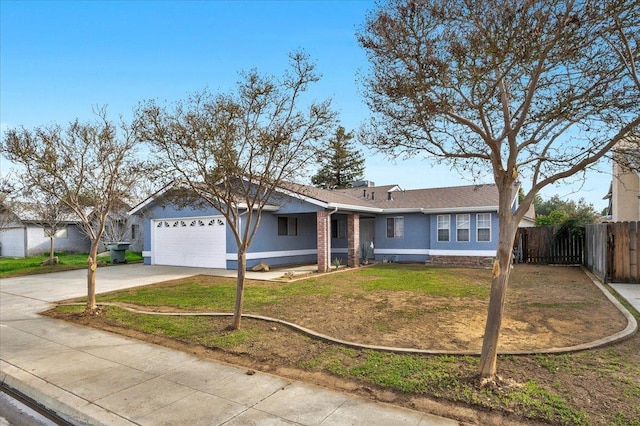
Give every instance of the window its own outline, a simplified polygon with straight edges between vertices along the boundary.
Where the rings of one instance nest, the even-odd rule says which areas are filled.
[[[139,234],[139,224],[132,224],[131,227],[131,238],[132,240],[136,240],[138,238]]]
[[[482,242],[487,242],[491,241],[491,213],[478,213],[477,216],[477,241]]]
[[[437,215],[437,242],[443,242],[450,241],[450,215]]]
[[[457,241],[466,242],[470,241],[470,214],[457,214],[456,217],[456,237]]]
[[[387,219],[387,238],[402,238],[404,235],[404,217],[391,217]]]
[[[297,236],[297,218],[283,217],[278,217],[278,235],[283,236]]]
[[[332,238],[346,238],[346,222],[345,220],[333,219],[331,225]]]

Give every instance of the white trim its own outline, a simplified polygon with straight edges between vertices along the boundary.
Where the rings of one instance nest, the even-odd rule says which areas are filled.
[[[492,242],[492,238],[493,226],[492,222],[493,218],[491,214],[492,213],[488,213],[484,212],[486,213],[476,213],[476,242],[481,243],[485,243]],[[483,227],[481,228],[479,225],[479,216],[482,214],[488,214],[489,216],[489,227]],[[488,229],[489,231],[489,240],[484,240],[480,241],[478,237],[479,237],[479,230],[482,230],[480,229]]]
[[[456,224],[455,229],[456,232],[455,237],[455,241],[458,242],[463,243],[467,243],[471,241],[471,214],[467,213],[459,213],[455,214],[455,220]],[[458,219],[459,216],[468,216],[467,227],[463,227],[459,226]],[[468,239],[466,240],[460,240],[458,237],[458,231],[461,230],[465,230],[465,228],[468,232]]]
[[[497,250],[450,250],[433,249],[429,250],[429,255],[454,256],[466,256],[489,257],[495,257]]]
[[[404,229],[405,231],[404,222],[404,216],[393,216],[389,217],[386,217],[385,228],[385,234],[387,239],[397,239],[404,238],[405,234]],[[388,226],[390,218],[391,219],[393,220],[393,235],[389,237],[389,230]],[[398,223],[402,223],[402,235],[397,235],[396,228],[396,224]]]
[[[478,212],[497,212],[499,208],[498,206],[480,206],[476,207],[460,207],[438,208],[424,208],[420,211],[425,214],[436,213],[455,213]]]
[[[337,203],[329,203],[326,205],[330,208],[337,208],[341,210],[361,212],[374,213],[383,213],[385,209],[362,206]]]
[[[452,256],[467,256],[490,257],[495,257],[496,253],[496,250],[454,250],[432,249],[380,249],[376,248],[374,252],[377,255],[429,255]]]
[[[166,185],[162,188],[151,195],[137,205],[132,208],[128,213],[128,215],[132,215],[136,213],[143,208],[150,204],[154,202],[162,195],[167,192],[177,184],[175,180]]]
[[[171,189],[175,188],[179,184],[175,180],[163,187],[155,193],[148,197],[130,210],[129,209],[128,215],[132,215],[136,213],[141,210],[148,205],[154,202]],[[280,208],[280,206],[271,204],[265,204],[263,207],[263,211],[278,211]],[[233,207],[241,209],[247,209],[248,207],[246,202],[244,203],[236,203]],[[194,190],[188,184],[184,189],[196,192],[201,198],[201,194]],[[218,211],[218,208],[210,204],[209,205]],[[257,206],[252,209],[257,211]],[[214,193],[209,195],[215,195]]]
[[[302,201],[307,202],[314,205],[325,208],[329,205],[327,203],[319,200],[299,193],[294,191],[282,188],[276,188],[275,191],[291,197],[296,198]]]
[[[438,243],[443,242],[451,242],[451,214],[440,214],[436,216],[436,240]],[[448,232],[448,238],[445,240],[441,240],[439,234],[440,229],[441,230],[447,230]],[[445,228],[441,228],[440,225],[440,217],[447,218],[447,225],[449,225]]]
[[[317,254],[318,250],[316,249],[305,249],[301,250],[294,250],[276,251],[254,252],[247,253],[246,256],[247,260],[252,259],[270,258],[279,257],[288,257],[295,256],[312,255]],[[226,258],[227,261],[237,261],[237,253],[227,253]]]
[[[426,255],[430,254],[428,249],[382,249],[374,248],[374,254],[377,255]]]

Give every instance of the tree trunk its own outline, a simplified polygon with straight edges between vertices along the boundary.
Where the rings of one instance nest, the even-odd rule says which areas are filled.
[[[512,194],[500,194],[499,235],[498,247],[493,267],[493,273],[488,311],[482,348],[479,372],[482,383],[495,381],[498,349],[498,343],[504,311],[504,307],[511,267],[513,244],[518,225],[511,211]]]
[[[49,260],[49,264],[52,265],[54,264],[54,243],[54,235],[50,235],[50,247]]]
[[[246,252],[243,248],[238,250],[237,265],[237,281],[236,296],[232,326],[232,330],[238,330],[240,326],[242,311],[244,295],[244,286],[246,271]]]
[[[93,313],[97,310],[96,297],[96,281],[97,259],[97,254],[99,241],[97,241],[91,245],[90,253],[87,262],[88,267],[87,270],[87,303],[85,312],[89,313]]]

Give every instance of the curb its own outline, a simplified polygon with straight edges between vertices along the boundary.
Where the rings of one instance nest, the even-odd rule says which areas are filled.
[[[80,426],[116,424],[134,424],[128,420],[98,406],[20,368],[6,362],[2,360],[3,367],[0,376],[0,383],[5,387],[17,393],[32,402],[39,407],[59,417],[67,423],[76,426]],[[100,422],[100,418],[109,419],[109,423]]]

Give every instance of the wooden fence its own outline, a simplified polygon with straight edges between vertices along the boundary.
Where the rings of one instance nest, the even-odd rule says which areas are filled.
[[[640,283],[640,222],[617,222],[604,224],[588,225],[586,229],[585,265],[603,281],[625,283]]]
[[[553,226],[543,227],[519,228],[514,244],[514,262],[519,263],[552,264],[582,264],[584,251],[584,235],[582,232],[572,233],[557,233]]]

